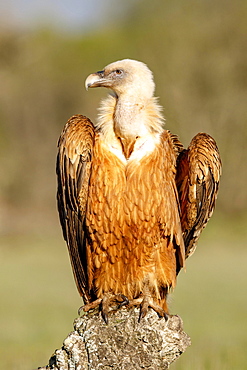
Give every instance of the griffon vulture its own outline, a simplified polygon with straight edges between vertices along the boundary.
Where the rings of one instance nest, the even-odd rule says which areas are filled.
[[[160,108],[154,95],[155,86],[152,73],[144,63],[135,60],[125,59],[107,65],[103,70],[89,75],[86,80],[86,88],[103,87],[111,89],[113,93],[102,102],[97,122],[93,124],[87,117],[80,115],[71,116],[59,138],[57,164],[58,190],[57,194],[59,214],[65,240],[66,240],[77,288],[85,303],[84,311],[100,306],[103,318],[107,323],[109,307],[114,303],[140,306],[140,318],[144,317],[149,307],[155,310],[159,316],[168,318],[167,294],[176,284],[176,277],[181,268],[185,266],[185,259],[194,252],[199,236],[212,214],[217,196],[221,166],[220,156],[214,139],[205,133],[199,133],[192,140],[188,149],[184,149],[177,137],[163,128],[164,121]]]

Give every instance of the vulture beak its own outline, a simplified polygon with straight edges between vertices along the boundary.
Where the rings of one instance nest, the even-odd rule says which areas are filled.
[[[86,80],[85,83],[86,90],[88,90],[88,88],[90,88],[104,86],[104,82],[106,82],[106,79],[104,77],[104,71],[100,71],[89,75]]]

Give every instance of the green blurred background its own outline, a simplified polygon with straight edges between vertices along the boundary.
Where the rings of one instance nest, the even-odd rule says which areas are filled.
[[[0,266],[1,270],[0,293],[0,361],[2,369],[27,370],[46,364],[54,349],[60,347],[65,336],[71,329],[81,302],[75,287],[65,244],[62,238],[55,202],[56,184],[55,171],[56,143],[64,124],[71,115],[81,113],[95,120],[100,99],[106,95],[106,90],[101,89],[85,92],[84,81],[87,75],[118,59],[129,58],[144,61],[154,73],[156,88],[166,119],[166,128],[179,135],[185,146],[197,132],[204,131],[216,138],[222,157],[223,173],[216,211],[200,241],[197,251],[187,263],[187,273],[181,272],[178,279],[178,286],[171,297],[170,310],[182,316],[186,332],[191,336],[192,345],[171,368],[175,370],[218,370],[247,369],[246,349],[247,343],[246,252],[247,222],[246,160],[247,152],[246,103],[247,73],[247,2],[243,0],[186,0],[121,1],[117,0],[71,1],[53,2],[54,9],[46,14],[32,15],[19,22],[15,20],[24,15],[28,1],[21,0],[16,3],[15,15],[5,9],[0,14],[0,160],[1,171],[0,194]],[[76,16],[68,21],[72,9]]]

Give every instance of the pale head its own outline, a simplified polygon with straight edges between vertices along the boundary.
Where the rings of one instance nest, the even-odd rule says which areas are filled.
[[[124,59],[110,64],[106,66],[103,70],[89,75],[85,82],[86,89],[96,87],[104,87],[112,89],[118,97],[121,96],[139,96],[139,98],[143,97],[143,99],[150,99],[153,97],[155,86],[152,73],[147,66],[143,63],[139,61],[128,59]]]

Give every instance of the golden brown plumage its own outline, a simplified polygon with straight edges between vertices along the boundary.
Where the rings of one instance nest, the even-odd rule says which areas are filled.
[[[73,116],[66,125],[59,140],[57,164],[58,186],[58,208],[64,236],[67,243],[77,287],[86,305],[86,310],[92,308],[101,303],[104,317],[106,321],[108,306],[114,299],[122,303],[141,304],[141,316],[145,315],[149,306],[153,308],[163,317],[168,312],[166,297],[170,288],[175,287],[177,274],[185,263],[185,259],[194,251],[198,237],[212,214],[217,194],[221,165],[217,147],[213,139],[207,134],[198,134],[192,141],[188,149],[184,149],[178,138],[162,128],[162,118],[159,107],[153,95],[154,85],[151,72],[143,63],[130,60],[123,60],[109,65],[104,70],[89,76],[86,82],[87,87],[109,86],[116,94],[107,98],[102,104],[98,121],[95,128],[89,119],[82,115]]]
[[[198,133],[192,140],[187,150],[183,150],[179,156],[177,162],[177,168],[176,181],[179,195],[181,210],[181,223],[185,244],[185,253],[187,259],[195,250],[197,241],[203,229],[206,225],[213,212],[217,196],[221,171],[221,162],[218,149],[216,143],[212,137],[204,133]]]

